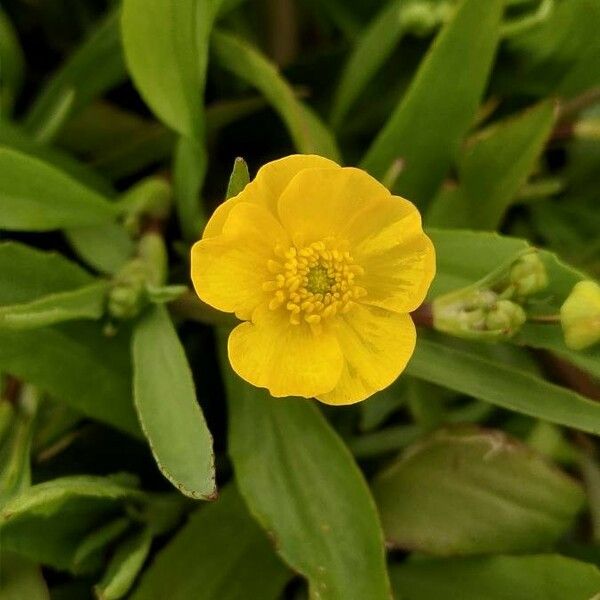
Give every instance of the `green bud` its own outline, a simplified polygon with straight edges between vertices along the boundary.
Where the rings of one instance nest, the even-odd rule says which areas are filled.
[[[135,317],[144,305],[145,283],[147,278],[146,265],[140,258],[135,258],[127,263],[115,277],[113,285],[108,295],[108,304],[107,306],[109,315],[118,319],[127,319]]]
[[[510,337],[519,330],[526,320],[526,313],[520,305],[508,300],[499,300],[486,316],[486,330],[497,332],[501,335]]]
[[[509,277],[511,285],[514,287],[514,293],[518,296],[527,296],[538,292],[547,287],[548,283],[548,278],[546,268],[538,253],[536,252],[530,252],[523,255],[516,260],[511,267]]]
[[[140,239],[138,246],[138,253],[140,258],[144,263],[146,270],[148,283],[155,286],[161,286],[165,283],[167,276],[168,259],[167,252],[163,238],[160,234],[153,232],[149,232]]]
[[[587,280],[577,283],[573,288],[570,294],[561,307],[560,312],[560,318],[566,346],[574,350],[580,350],[588,347],[600,341],[600,287],[596,282]]]
[[[455,7],[455,2],[433,2],[430,0],[418,0],[412,2],[403,4],[400,13],[400,19],[402,24],[405,29],[415,35],[424,37],[429,35],[437,28],[449,19]]]
[[[127,230],[134,235],[138,235],[143,217],[149,217],[153,219],[163,220],[168,217],[172,201],[172,189],[168,181],[159,177],[150,177],[138,183],[125,192],[119,201],[121,207],[125,215],[124,224]]]
[[[162,236],[155,232],[148,232],[140,239],[138,245],[138,256],[127,263],[115,277],[113,282],[113,286],[108,295],[108,314],[117,319],[131,319],[138,315],[148,302],[168,302],[182,294],[180,286],[164,286],[167,276],[168,261],[167,252]]]

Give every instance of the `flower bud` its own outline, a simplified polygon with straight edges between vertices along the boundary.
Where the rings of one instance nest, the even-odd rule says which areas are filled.
[[[145,264],[147,275],[147,282],[152,285],[156,286],[160,286],[164,284],[167,277],[168,261],[167,250],[161,234],[150,232],[144,235],[140,240],[138,246],[138,252],[139,256]]]
[[[139,259],[134,259],[125,265],[115,278],[114,285],[110,291],[108,297],[108,313],[113,317],[120,319],[126,319],[135,317],[141,309],[144,303],[146,275],[146,267],[143,261]]]
[[[526,320],[526,316],[525,312],[521,306],[509,300],[499,300],[496,304],[488,313],[486,317],[486,330],[496,332],[501,335],[509,337],[519,330]]]
[[[415,35],[424,37],[431,34],[435,29],[449,19],[455,7],[455,3],[451,2],[433,2],[430,0],[419,0],[405,3],[400,13],[400,17],[403,27],[408,31]]]
[[[509,277],[511,285],[513,286],[515,295],[520,296],[525,296],[533,294],[547,287],[548,283],[548,278],[545,265],[537,252],[530,252],[519,257],[511,267]]]
[[[573,288],[570,294],[561,307],[560,312],[560,318],[566,346],[574,350],[580,350],[588,347],[600,341],[600,286],[592,280],[578,282]]]

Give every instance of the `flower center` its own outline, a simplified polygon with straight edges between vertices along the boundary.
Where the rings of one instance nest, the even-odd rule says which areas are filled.
[[[346,313],[351,307],[353,302],[366,294],[365,289],[356,284],[356,278],[364,274],[364,269],[356,265],[349,251],[341,249],[333,240],[318,241],[300,249],[293,247],[286,249],[279,247],[275,248],[275,254],[278,260],[269,260],[267,266],[275,278],[263,284],[263,290],[274,293],[268,307],[273,311],[283,306],[288,312],[291,324],[300,324],[303,320],[318,329],[324,319],[328,319],[339,312]]]
[[[329,277],[328,270],[323,264],[318,264],[315,266],[310,268],[306,276],[306,288],[308,292],[315,294],[326,294],[334,284],[335,280]]]

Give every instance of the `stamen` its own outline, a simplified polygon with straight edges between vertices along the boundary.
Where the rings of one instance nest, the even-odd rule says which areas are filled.
[[[333,317],[339,313],[345,314],[350,310],[355,301],[368,292],[356,282],[364,275],[364,269],[355,263],[346,246],[329,239],[313,243],[309,246],[300,248],[292,247],[286,248],[279,246],[274,249],[274,254],[279,260],[268,259],[267,270],[274,275],[274,279],[264,283],[262,287],[267,292],[274,292],[268,307],[272,310],[276,310],[283,306],[289,314],[290,323],[298,325],[304,320],[316,334],[321,331],[323,321]]]

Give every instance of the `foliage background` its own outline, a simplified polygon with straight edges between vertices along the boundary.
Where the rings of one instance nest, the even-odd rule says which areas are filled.
[[[600,593],[600,481],[596,436],[600,431],[599,348],[574,353],[564,345],[560,327],[528,321],[513,339],[494,343],[461,340],[423,328],[409,368],[393,386],[358,406],[332,409],[299,399],[275,400],[235,379],[221,350],[229,323],[190,293],[188,253],[207,216],[224,198],[235,157],[244,156],[253,174],[266,161],[294,152],[322,154],[365,169],[417,204],[438,252],[438,272],[430,298],[475,282],[531,245],[540,246],[550,283],[528,308],[538,314],[555,314],[577,280],[598,277],[600,260],[598,196],[600,150],[600,4],[595,0],[351,0],[126,0],[107,4],[101,0],[3,1],[0,11],[0,344],[0,599],[255,599],[300,598],[355,600],[456,598],[590,600]],[[244,182],[244,164],[237,161],[230,189]]]

